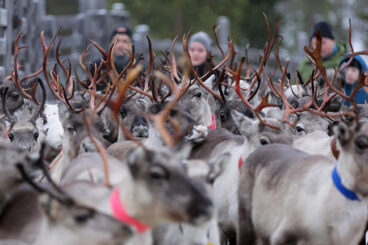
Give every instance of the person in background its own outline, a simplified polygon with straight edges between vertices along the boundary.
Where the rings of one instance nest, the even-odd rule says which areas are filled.
[[[202,31],[201,31],[192,35],[189,41],[189,53],[193,67],[197,72],[199,76],[200,77],[207,73],[209,70],[209,56],[212,43],[212,41],[208,34]]]
[[[114,29],[111,35],[111,41],[110,45],[115,43],[114,56],[114,62],[116,69],[118,73],[122,72],[125,67],[128,63],[130,58],[128,53],[131,52],[133,47],[132,33],[129,27],[123,25]],[[90,63],[90,71],[93,76],[95,64],[98,67],[102,59],[100,58]],[[104,90],[106,86],[106,83],[99,83],[96,87],[98,91]],[[105,71],[104,67],[99,71],[99,76]]]
[[[343,55],[348,52],[348,48],[347,44],[340,42],[336,41],[333,32],[332,27],[328,23],[324,22],[318,22],[314,27],[311,37],[311,41],[310,43],[313,49],[315,49],[317,44],[317,40],[316,36],[318,29],[322,37],[321,42],[321,51],[322,61],[324,66],[326,70],[329,69],[333,69],[339,67],[340,62]],[[303,81],[303,82],[307,82],[310,78],[313,70],[313,66],[309,59],[305,58],[299,65],[297,69],[299,72]]]
[[[344,70],[345,74],[345,83],[344,88],[346,96],[350,96],[357,85],[359,80],[362,73],[362,72],[366,73],[367,71],[367,67],[362,57],[360,56],[355,56],[352,60]],[[364,104],[368,102],[368,95],[365,89],[367,88],[363,87],[358,90],[354,97],[354,101],[358,104]],[[345,57],[341,60],[340,65],[340,67],[344,65],[348,62],[350,58]],[[345,100],[344,105],[349,106],[352,104],[350,102]]]

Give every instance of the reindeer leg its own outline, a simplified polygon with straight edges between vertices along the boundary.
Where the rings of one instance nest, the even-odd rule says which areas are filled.
[[[252,215],[252,196],[254,184],[254,179],[247,169],[243,167],[240,174],[239,178],[238,205],[238,223],[237,240],[237,244],[242,245],[253,245],[257,244],[256,241],[256,235],[253,224]]]

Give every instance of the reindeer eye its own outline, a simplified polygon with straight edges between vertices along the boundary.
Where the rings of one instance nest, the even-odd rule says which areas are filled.
[[[10,94],[11,99],[15,101],[19,98],[19,94],[15,92],[14,92]]]
[[[363,150],[368,148],[368,138],[365,136],[360,136],[355,139],[355,144],[359,149]]]
[[[9,133],[8,136],[9,139],[12,143],[14,141],[14,137],[15,137],[13,133]]]
[[[76,223],[81,224],[85,223],[87,222],[89,218],[93,217],[94,213],[92,210],[85,210],[85,211],[81,213],[74,216],[74,219]]]
[[[301,132],[305,130],[301,127],[299,126],[296,126],[296,128],[297,132]]]
[[[39,133],[37,132],[35,132],[33,138],[34,136],[34,139],[36,142],[39,136]]]
[[[120,115],[123,120],[127,115],[127,113],[126,109],[122,109],[120,112]]]
[[[167,172],[161,167],[155,166],[151,168],[150,169],[150,178],[153,180],[160,180],[168,177],[167,174]]]
[[[201,98],[202,94],[201,92],[197,92],[193,95],[197,98]]]
[[[227,118],[225,113],[220,113],[220,118],[222,122],[226,121]]]
[[[260,138],[260,143],[261,145],[265,145],[269,144],[268,140],[267,140],[263,138],[261,140]]]
[[[70,126],[68,126],[67,129],[69,133],[73,134],[75,131],[74,127]]]

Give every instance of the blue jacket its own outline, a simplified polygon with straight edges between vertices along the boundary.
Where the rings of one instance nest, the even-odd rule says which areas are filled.
[[[365,91],[364,88],[362,88],[358,90],[354,97],[354,101],[358,104],[364,104],[367,102],[368,104],[368,95]],[[351,95],[354,88],[358,83],[358,81],[354,82],[356,83],[351,84],[347,84],[347,83],[344,85],[345,93],[348,97],[349,96]],[[358,55],[353,58],[354,59],[359,62],[364,72],[367,72],[367,67],[362,57]],[[351,58],[345,57],[341,60],[340,65],[340,66],[345,62],[346,62]],[[352,104],[350,102],[345,100],[344,105],[349,106]]]
[[[356,93],[354,97],[354,101],[358,104],[365,104],[367,100],[367,104],[368,102],[368,95],[365,91],[364,88],[360,88],[357,93]],[[351,95],[354,88],[357,84],[359,82],[356,82],[352,84],[348,84],[346,83],[344,87],[346,96],[350,96]],[[349,106],[352,104],[350,102],[345,100],[344,105]]]

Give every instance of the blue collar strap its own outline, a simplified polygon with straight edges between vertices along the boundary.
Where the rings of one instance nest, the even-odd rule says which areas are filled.
[[[343,186],[341,179],[337,171],[337,166],[336,164],[332,172],[332,179],[335,186],[340,192],[343,195],[348,199],[354,201],[359,201],[359,199],[356,193],[350,190]]]

